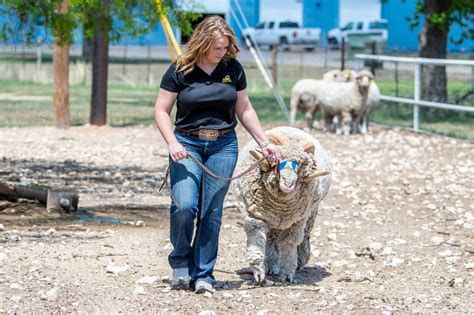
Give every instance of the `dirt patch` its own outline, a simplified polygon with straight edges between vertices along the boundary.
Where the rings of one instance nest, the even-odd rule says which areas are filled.
[[[326,135],[317,130],[312,133],[333,156],[333,184],[321,207],[312,236],[312,257],[308,265],[298,273],[294,284],[283,284],[272,278],[274,285],[262,287],[255,285],[245,263],[245,234],[242,227],[242,214],[235,208],[232,193],[227,200],[220,241],[220,250],[215,275],[218,281],[217,291],[211,298],[186,291],[170,291],[165,280],[170,271],[166,258],[171,248],[168,232],[168,197],[166,191],[158,192],[167,164],[167,150],[157,131],[150,127],[122,128],[97,128],[88,126],[71,128],[65,131],[48,128],[0,129],[0,179],[72,187],[80,192],[80,213],[75,215],[47,214],[41,204],[29,201],[17,203],[0,202],[0,222],[3,226],[0,236],[0,313],[35,312],[139,313],[161,311],[199,313],[204,311],[244,313],[385,312],[471,312],[474,307],[474,232],[474,157],[474,145],[469,142],[433,136],[419,135],[394,129],[373,128],[371,135],[347,136]],[[250,138],[245,132],[239,129],[241,147]]]

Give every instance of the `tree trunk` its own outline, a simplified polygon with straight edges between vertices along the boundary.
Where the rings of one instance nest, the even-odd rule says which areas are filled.
[[[92,78],[92,86],[91,107],[90,124],[100,126],[107,124],[107,92],[108,70],[108,35],[109,31],[107,22],[108,14],[108,4],[109,0],[101,0],[105,10],[97,15],[98,20],[93,42]]]
[[[53,59],[53,68],[54,76],[53,80],[54,84],[53,91],[54,121],[55,126],[58,128],[69,128],[69,52],[69,44],[59,43],[57,38],[54,46]],[[65,13],[68,9],[68,0],[62,0],[58,6],[57,13]]]
[[[425,16],[425,21],[422,29],[419,34],[419,56],[423,58],[432,58],[445,59],[447,52],[447,43],[449,28],[448,24],[445,29],[438,26],[434,26],[430,23],[432,15],[448,11],[451,5],[451,0],[424,0]],[[425,65],[422,68],[422,99],[432,101],[443,102],[447,102],[447,85],[446,70],[445,66]]]

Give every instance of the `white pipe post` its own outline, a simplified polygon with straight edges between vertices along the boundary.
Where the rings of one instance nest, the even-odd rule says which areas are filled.
[[[472,66],[471,69],[471,89],[474,89],[474,66]],[[473,50],[474,52],[474,47]]]
[[[415,102],[421,101],[420,100],[420,94],[421,72],[421,65],[420,63],[416,63],[415,68],[414,89],[414,98]],[[419,113],[420,109],[418,103],[415,103],[414,106],[413,111],[414,109],[413,116],[413,127],[415,132],[419,132]]]

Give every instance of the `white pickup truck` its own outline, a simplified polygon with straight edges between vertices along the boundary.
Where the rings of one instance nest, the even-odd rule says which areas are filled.
[[[304,47],[308,51],[314,50],[320,40],[321,30],[320,28],[301,28],[297,22],[289,21],[261,21],[253,28],[247,28],[243,30],[242,35],[249,38],[254,43],[261,45],[267,45],[271,46],[275,44],[280,44],[286,49],[296,46]]]
[[[331,29],[328,33],[327,37],[329,46],[334,47],[339,47],[343,39],[348,45],[355,47],[362,45],[366,42],[371,42],[375,41],[380,42],[386,42],[388,38],[387,20],[383,19],[379,19],[375,20],[367,20],[351,21],[342,27]]]

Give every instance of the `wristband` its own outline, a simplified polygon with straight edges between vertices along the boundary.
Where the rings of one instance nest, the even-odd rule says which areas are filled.
[[[262,141],[259,145],[262,150],[264,148],[271,144],[268,140],[264,140],[266,141]]]

